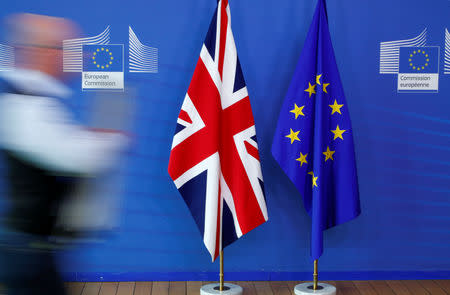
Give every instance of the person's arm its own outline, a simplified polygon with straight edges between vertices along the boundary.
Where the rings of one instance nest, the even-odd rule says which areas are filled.
[[[127,138],[120,133],[91,131],[76,125],[71,122],[68,114],[60,103],[49,98],[30,97],[28,99],[22,95],[5,94],[1,106],[2,110],[0,114],[0,140],[4,148],[13,152],[42,168],[60,173],[96,175],[113,165],[119,151],[127,145]]]

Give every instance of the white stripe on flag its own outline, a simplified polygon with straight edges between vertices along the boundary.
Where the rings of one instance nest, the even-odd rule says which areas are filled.
[[[237,220],[237,215],[233,198],[230,190],[222,174],[221,175],[220,181],[221,187],[221,194],[227,205],[230,210],[233,217],[235,229],[238,238],[242,237],[242,231],[239,225],[238,218]]]
[[[268,216],[267,209],[265,201],[264,194],[258,179],[263,180],[260,166],[260,162],[248,153],[245,145],[245,141],[251,144],[255,147],[257,147],[257,143],[250,138],[256,135],[256,131],[255,126],[252,126],[247,129],[239,133],[235,134],[233,138],[241,160],[244,166],[246,172],[249,179],[260,208],[265,220],[268,221]]]
[[[216,247],[217,219],[218,217],[219,185],[220,161],[218,152],[209,157],[203,162],[207,162],[209,168],[207,174],[206,200],[205,205],[205,220],[204,235],[203,239],[206,247],[214,260],[214,256]]]

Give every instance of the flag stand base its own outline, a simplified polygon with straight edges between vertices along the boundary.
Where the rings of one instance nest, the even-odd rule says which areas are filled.
[[[335,286],[323,283],[318,282],[318,287],[315,291],[313,288],[313,283],[311,282],[307,282],[309,283],[304,283],[296,285],[294,289],[296,295],[316,294],[325,295],[336,295],[336,290]]]
[[[214,284],[210,284],[202,286],[200,290],[200,294],[203,295],[223,294],[224,295],[242,295],[243,293],[243,288],[237,285],[226,283],[224,285],[224,290],[220,291],[219,287],[219,283],[212,283]]]

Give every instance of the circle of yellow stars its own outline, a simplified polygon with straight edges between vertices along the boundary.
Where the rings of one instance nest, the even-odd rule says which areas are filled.
[[[331,83],[325,83],[322,78],[322,74],[318,74],[320,75],[316,75],[316,83],[312,85],[309,81],[308,86],[304,91],[308,93],[308,97],[311,98],[313,94],[316,94],[316,87],[320,87],[324,93],[328,94],[328,90],[327,88]],[[335,129],[331,129],[330,131],[333,135],[333,140],[344,140],[343,135],[347,130],[343,129],[337,124]],[[295,102],[293,108],[289,112],[293,114],[296,121],[300,116],[305,118],[305,114],[303,112],[305,105],[298,106]],[[293,130],[291,127],[288,135],[284,136],[290,140],[290,144],[293,144],[297,141],[301,141],[299,137],[300,130]],[[341,109],[345,104],[339,104],[338,100],[335,98],[333,104],[328,105],[331,109],[331,115],[337,114],[342,115]],[[333,150],[332,151],[328,145],[326,149],[323,153],[325,163],[329,160],[334,161],[333,155],[337,152]],[[295,160],[299,162],[300,166],[303,167],[303,164],[308,164],[307,158],[309,153],[303,154],[301,151],[299,157]],[[318,186],[318,180],[319,176],[314,175],[315,172],[311,171],[307,174],[312,176],[312,184],[313,188]],[[422,49],[422,53],[428,57],[428,56]],[[417,52],[421,53],[421,51]]]
[[[93,59],[93,64],[95,64],[97,68],[106,69],[104,68],[109,68],[110,65],[112,65],[114,58],[112,54],[108,48],[100,47],[102,48],[97,48],[96,51],[93,52],[92,61]],[[96,59],[100,53],[101,54],[104,53],[105,53],[107,58],[106,61],[106,63],[102,64],[98,63]]]
[[[425,69],[429,64],[428,65],[429,61],[430,61],[429,56],[425,51],[426,50],[417,49],[419,50],[414,50],[413,53],[411,53],[408,60],[409,62],[409,66],[414,70],[420,71]],[[415,64],[413,62],[414,57],[419,56],[421,55],[425,58],[425,62],[421,67],[420,65],[418,66]]]

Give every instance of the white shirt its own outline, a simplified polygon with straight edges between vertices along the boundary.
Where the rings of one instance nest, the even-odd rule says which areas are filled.
[[[0,145],[5,149],[11,151],[41,168],[59,173],[95,175],[111,167],[116,161],[118,153],[127,145],[127,140],[124,135],[116,133],[93,132],[73,123],[69,114],[62,103],[54,97],[60,97],[64,98],[70,96],[70,90],[63,84],[57,80],[43,73],[29,70],[17,70],[13,71],[0,73],[0,77],[22,92],[33,95],[4,93],[0,95]]]

